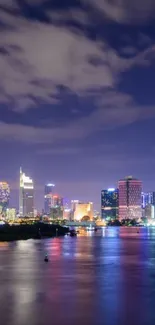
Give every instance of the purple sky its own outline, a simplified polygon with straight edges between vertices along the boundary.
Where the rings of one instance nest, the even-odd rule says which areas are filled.
[[[105,188],[116,186],[118,179],[128,175],[132,175],[143,180],[144,190],[155,190],[155,89],[155,3],[150,0],[71,0],[58,1],[36,0],[0,0],[0,142],[1,151],[0,166],[0,179],[8,181],[11,187],[11,205],[18,205],[18,187],[19,169],[21,165],[24,171],[35,180],[35,206],[40,209],[43,207],[43,189],[46,182],[56,183],[56,192],[71,199],[91,200],[95,202],[95,206],[99,209],[100,205],[100,191]]]

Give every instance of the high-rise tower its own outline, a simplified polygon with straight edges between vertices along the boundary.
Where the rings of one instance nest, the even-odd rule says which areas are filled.
[[[137,219],[142,217],[141,203],[142,183],[140,180],[136,179],[131,176],[130,176],[119,181],[119,218],[122,219],[128,219],[126,218],[133,219]]]
[[[105,219],[109,218],[116,219],[118,216],[118,202],[119,198],[118,189],[110,188],[107,190],[102,190],[101,193],[101,213],[102,219]]]
[[[52,206],[53,196],[53,189],[55,185],[50,183],[49,183],[45,185],[44,200],[44,210],[45,214],[50,214],[50,210]]]
[[[20,180],[19,199],[19,212],[20,216],[25,216],[32,215],[34,211],[34,187],[33,180],[29,177],[24,174],[26,173],[23,173],[21,167],[20,170]]]
[[[5,213],[7,209],[9,204],[10,192],[10,187],[8,183],[6,182],[0,182],[0,211],[1,213]]]

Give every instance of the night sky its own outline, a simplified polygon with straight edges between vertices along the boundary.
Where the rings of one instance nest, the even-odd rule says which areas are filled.
[[[128,175],[132,175],[143,180],[144,190],[155,190],[155,0],[57,0],[53,1],[39,0],[0,0],[0,145],[1,149],[0,162],[0,179],[8,181],[11,187],[11,205],[18,205],[18,187],[19,169],[21,165],[25,172],[35,180],[35,206],[39,209],[43,207],[43,189],[46,182],[56,183],[56,192],[71,199],[92,200],[99,210],[100,204],[100,191],[105,188],[116,186],[118,179]]]

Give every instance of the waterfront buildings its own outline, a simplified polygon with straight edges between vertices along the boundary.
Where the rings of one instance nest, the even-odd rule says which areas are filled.
[[[155,217],[155,209],[154,205],[150,204],[147,204],[143,210],[143,217],[147,218],[148,219],[154,219]]]
[[[77,201],[79,202],[73,202],[75,203],[74,210],[74,220],[79,221],[81,221],[84,216],[87,220],[87,217],[91,222],[93,219],[93,203],[91,202],[81,202]]]
[[[67,208],[64,208],[63,211],[63,219],[68,220],[70,221],[71,219],[71,209]]]
[[[155,197],[155,192],[150,192],[146,193],[142,192],[142,197],[141,195],[142,201],[142,206],[143,210],[147,205],[153,204]]]
[[[8,208],[6,211],[6,218],[11,221],[15,221],[16,217],[16,209],[14,208]]]
[[[71,220],[74,220],[74,215],[76,208],[76,207],[79,202],[79,200],[71,200]]]
[[[63,208],[63,198],[61,196],[57,195],[54,195],[52,196],[51,207],[58,207]]]
[[[33,216],[34,210],[34,184],[32,179],[24,173],[23,172],[21,168],[20,169],[20,180],[19,199],[19,212],[20,216]]]
[[[55,185],[50,183],[49,183],[45,185],[44,200],[44,213],[46,214],[50,214],[50,210],[52,206],[52,205],[53,189]]]
[[[10,187],[8,183],[6,182],[0,182],[0,213],[2,214],[6,214],[6,210],[7,210],[9,204],[10,194]]]
[[[119,194],[118,189],[110,188],[107,190],[102,190],[101,193],[101,215],[102,219],[116,219],[118,216],[118,212]]]
[[[57,195],[53,195],[52,198],[50,211],[50,215],[52,219],[62,219],[63,217],[63,198],[61,196]]]
[[[142,183],[140,180],[136,179],[131,176],[129,176],[124,179],[120,180],[118,184],[119,190],[119,218],[120,220],[129,218],[130,219],[138,219],[142,217],[141,200],[142,187]]]

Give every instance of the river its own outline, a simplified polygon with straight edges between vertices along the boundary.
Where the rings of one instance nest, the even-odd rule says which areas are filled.
[[[88,232],[83,230],[77,238],[71,237],[58,238],[43,240],[35,240],[21,241],[9,243],[0,243],[0,320],[2,325],[105,325],[155,325],[155,229],[151,228],[140,228],[139,232],[134,228],[104,228],[95,233],[90,231]],[[44,256],[47,251],[49,258],[49,263],[44,263]]]

